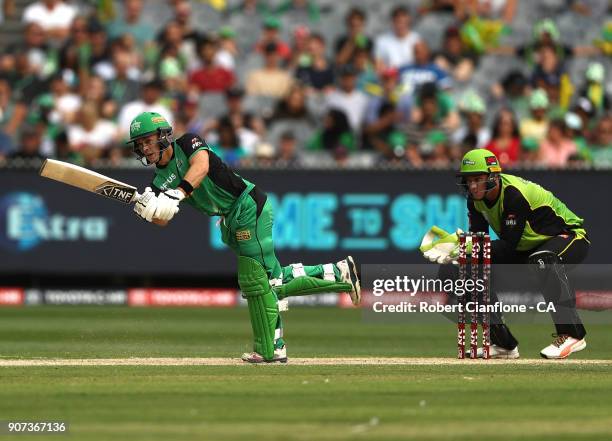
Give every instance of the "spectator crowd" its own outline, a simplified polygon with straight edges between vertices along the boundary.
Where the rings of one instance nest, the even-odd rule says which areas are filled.
[[[169,120],[177,137],[186,132],[200,134],[217,154],[232,166],[351,166],[370,167],[386,164],[411,167],[450,167],[470,148],[486,148],[498,155],[503,166],[560,168],[577,167],[612,167],[611,59],[612,53],[612,2],[581,0],[536,2],[512,0],[447,0],[334,2],[329,0],[129,0],[35,1],[4,0],[0,14],[0,27],[19,21],[20,36],[0,43],[0,164],[52,157],[88,166],[130,164],[132,153],[125,144],[131,119],[143,111],[159,112]]]

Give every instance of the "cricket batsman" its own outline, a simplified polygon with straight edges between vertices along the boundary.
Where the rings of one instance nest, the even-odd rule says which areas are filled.
[[[536,272],[545,300],[556,307],[550,313],[556,328],[553,342],[539,352],[546,359],[562,359],[586,348],[585,329],[575,307],[575,294],[566,272],[568,267],[573,267],[584,260],[588,252],[590,243],[581,219],[549,191],[534,183],[516,176],[502,173],[497,156],[485,149],[470,150],[463,158],[458,175],[458,183],[466,196],[470,231],[488,233],[490,226],[500,239],[491,242],[491,258],[493,264],[529,264],[529,269]],[[501,315],[491,314],[491,358],[519,358],[518,342],[504,323]],[[451,263],[456,257],[458,246],[458,234],[449,234],[424,253],[425,257],[432,261],[443,264]]]
[[[144,165],[155,165],[155,174],[151,186],[146,188],[133,209],[140,218],[161,226],[165,225],[179,212],[179,206],[188,204],[207,216],[221,216],[220,226],[223,240],[238,256],[238,283],[247,303],[254,336],[254,352],[242,354],[242,360],[251,363],[287,362],[287,357],[279,306],[286,302],[287,297],[329,292],[348,292],[354,305],[359,304],[361,293],[356,264],[351,256],[336,263],[308,266],[297,263],[282,268],[275,254],[272,234],[273,220],[272,207],[265,194],[259,188],[230,169],[197,134],[185,134],[175,140],[169,122],[158,113],[143,112],[131,122],[128,143],[132,145],[134,152]]]

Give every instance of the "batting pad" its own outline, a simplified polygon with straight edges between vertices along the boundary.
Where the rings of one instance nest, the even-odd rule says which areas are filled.
[[[279,299],[294,296],[300,296],[312,294],[338,292],[352,292],[352,286],[348,283],[339,282],[307,276],[303,276],[294,279],[280,286],[274,287],[274,290]]]
[[[254,337],[254,351],[261,355],[267,360],[271,360],[274,355],[274,347],[275,331],[276,325],[279,319],[279,313],[277,303],[277,298],[270,285],[266,272],[261,264],[254,259],[243,256],[238,257],[238,281],[242,292],[247,301]]]

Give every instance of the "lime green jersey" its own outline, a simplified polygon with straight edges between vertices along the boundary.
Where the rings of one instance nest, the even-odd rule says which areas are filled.
[[[175,189],[185,176],[190,166],[189,161],[192,155],[201,150],[207,150],[209,157],[209,169],[208,173],[199,186],[195,188],[190,197],[183,200],[198,210],[210,216],[226,216],[232,212],[239,197],[252,190],[255,185],[231,170],[209,147],[198,135],[190,134],[185,134],[173,143],[173,154],[169,163],[164,166],[157,166],[152,185],[157,192],[162,192],[169,189]]]
[[[583,219],[574,214],[569,208],[549,191],[537,184],[516,176],[505,174],[500,174],[501,190],[497,200],[491,202],[483,200],[479,201],[468,200],[468,207],[471,231],[488,231],[489,225],[501,239],[506,241],[518,251],[528,251],[540,245],[555,236],[566,234],[574,234],[580,237],[586,237],[586,232],[583,227]]]

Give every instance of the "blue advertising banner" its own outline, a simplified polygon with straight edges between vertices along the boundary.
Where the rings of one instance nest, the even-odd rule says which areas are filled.
[[[0,274],[52,274],[67,275],[108,274],[137,275],[141,274],[233,276],[236,264],[234,255],[222,244],[216,218],[207,218],[186,205],[168,227],[162,228],[143,222],[132,213],[132,208],[121,203],[39,177],[35,171],[2,170],[0,176]],[[338,260],[350,253],[362,263],[420,263],[422,259],[417,250],[424,233],[433,223],[445,229],[466,228],[466,200],[458,193],[453,172],[431,171],[246,170],[241,173],[267,193],[274,207],[275,223],[274,237],[278,256],[283,264],[296,262],[321,263]],[[612,186],[612,175],[608,172],[532,172],[519,174],[551,190],[575,212],[584,218],[593,246],[587,262],[604,264],[610,261],[605,245],[612,208],[594,197]],[[151,170],[100,170],[105,174],[142,188],[149,182]]]

